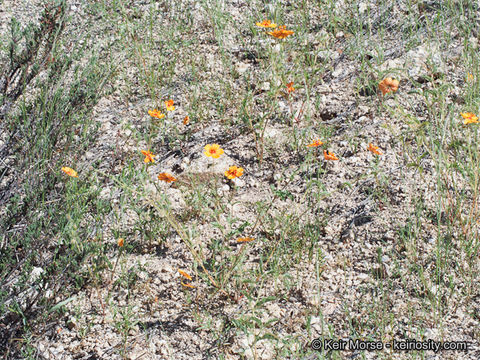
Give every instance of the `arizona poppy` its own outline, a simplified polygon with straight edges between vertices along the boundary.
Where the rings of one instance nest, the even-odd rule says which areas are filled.
[[[261,22],[258,22],[255,24],[259,27],[266,28],[274,28],[278,26],[274,23],[270,23],[272,22],[269,20],[265,20]]]
[[[308,147],[317,147],[323,145],[323,142],[317,139],[318,140],[315,140],[311,143],[306,146]]]
[[[71,177],[78,177],[78,173],[74,170],[72,168],[66,167],[62,167],[61,170]]]
[[[171,111],[175,110],[175,106],[172,104],[174,104],[173,100],[167,100],[169,101],[165,101],[165,104],[167,111]]]
[[[161,119],[165,117],[165,114],[161,113],[159,110],[155,109],[151,110],[149,110],[148,113],[150,116],[160,119]]]
[[[244,169],[240,167],[235,166],[231,166],[224,174],[228,179],[233,179],[239,177],[243,175]]]
[[[387,77],[379,83],[379,88],[381,91],[383,95],[384,95],[390,92],[395,92],[397,91],[399,86],[399,82],[398,80]]]
[[[377,155],[382,155],[382,153],[378,150],[379,148],[378,146],[374,146],[372,143],[369,143],[369,145],[367,149],[368,150],[373,153]]]
[[[470,112],[465,112],[467,113],[460,113],[460,114],[465,120],[463,121],[464,125],[466,125],[474,123],[479,123],[478,118],[475,114]]]
[[[287,92],[290,93],[294,91],[296,89],[293,86],[293,82],[288,83],[286,84],[287,88]]]
[[[207,157],[211,157],[215,159],[219,158],[224,152],[224,150],[220,148],[221,147],[217,144],[208,144],[203,148],[205,149],[204,153]]]
[[[276,28],[274,31],[266,33],[274,37],[279,39],[283,39],[293,34],[294,34],[294,32],[290,30],[286,30],[286,26],[279,26],[277,30]]]
[[[177,179],[171,175],[167,173],[161,173],[158,175],[158,179],[165,182],[170,183],[176,181]]]
[[[325,160],[339,160],[335,155],[335,154],[328,151],[329,150],[324,150],[324,156]]]
[[[249,237],[245,237],[243,238],[239,238],[237,239],[237,243],[248,242],[254,241],[256,239]]]
[[[140,150],[145,157],[144,161],[145,163],[154,162],[154,157],[155,155],[149,151]]]
[[[192,278],[189,274],[182,270],[178,269],[178,271],[180,274],[181,275],[189,280],[192,280]]]

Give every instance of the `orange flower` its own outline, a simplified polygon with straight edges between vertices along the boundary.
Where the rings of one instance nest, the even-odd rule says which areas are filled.
[[[383,95],[384,95],[390,92],[395,92],[398,90],[399,82],[398,80],[387,77],[389,78],[386,78],[379,83],[379,87]]]
[[[190,121],[189,118],[188,114],[187,116],[185,116],[184,120],[183,118],[183,123],[184,125],[188,125]]]
[[[74,170],[68,167],[63,167],[60,169],[68,175],[72,177],[77,177],[78,179],[78,173]]]
[[[307,145],[307,147],[317,147],[323,145],[323,142],[318,139],[316,140],[315,140],[310,144]]]
[[[149,110],[148,113],[150,116],[160,119],[161,119],[165,117],[165,114],[161,113],[159,110],[155,109],[151,110]]]
[[[324,150],[324,156],[325,160],[339,160],[335,155],[335,154],[328,151],[329,150]]]
[[[124,245],[124,240],[123,238],[119,238],[117,242],[117,243],[119,247],[123,247]]]
[[[140,150],[145,157],[144,161],[145,163],[154,162],[154,156],[156,156],[149,151]]]
[[[460,114],[465,120],[463,121],[464,125],[466,125],[474,123],[479,123],[478,118],[474,113],[467,112],[465,113],[460,113]]]
[[[286,26],[279,26],[277,30],[276,28],[273,32],[268,32],[269,35],[274,36],[274,37],[279,39],[283,39],[293,34],[294,34],[294,32],[290,30],[286,30]]]
[[[240,167],[235,166],[231,166],[224,174],[228,179],[233,179],[239,177],[243,175],[244,169]]]
[[[187,283],[181,282],[181,284],[185,287],[191,288],[195,288],[195,286],[194,286],[189,283]]]
[[[257,22],[256,24],[258,27],[267,28],[273,28],[277,27],[277,25],[273,23],[272,24],[270,20],[265,20],[261,22]]]
[[[250,242],[255,240],[255,239],[250,237],[247,237],[243,238],[239,238],[237,239],[237,243]]]
[[[367,149],[368,150],[377,155],[382,155],[382,154],[378,149],[380,148],[377,146],[375,146],[371,143],[369,143],[369,145]]]
[[[294,91],[296,89],[293,86],[293,82],[288,83],[286,84],[287,88],[287,92],[290,93]]]
[[[467,73],[467,76],[466,81],[470,81],[474,80],[474,78],[473,74],[469,73]]]
[[[217,144],[208,144],[203,148],[205,149],[204,153],[207,157],[211,157],[215,159],[219,158],[224,152],[224,150],[220,148],[221,147]]]
[[[191,281],[192,279],[192,278],[189,274],[182,270],[178,269],[178,271],[180,274],[181,275]]]
[[[176,181],[177,179],[171,175],[167,173],[161,173],[158,175],[158,179],[165,182],[170,183]]]
[[[169,101],[165,101],[165,104],[167,111],[171,111],[175,110],[175,106],[172,104],[174,104],[173,100],[167,100]]]

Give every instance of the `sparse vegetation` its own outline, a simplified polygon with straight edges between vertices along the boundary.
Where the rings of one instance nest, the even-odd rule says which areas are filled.
[[[480,106],[477,19],[480,13],[478,2],[417,0],[261,2],[96,0],[79,3],[63,0],[14,2],[0,1],[0,295],[0,350],[5,359],[70,358],[174,359],[201,358],[228,359],[430,359],[434,351],[396,351],[390,348],[376,351],[313,349],[312,341],[317,338],[381,341],[383,345],[406,340],[467,341],[468,351],[444,350],[435,356],[444,359],[476,359],[480,357],[479,215],[480,169],[478,118]]]

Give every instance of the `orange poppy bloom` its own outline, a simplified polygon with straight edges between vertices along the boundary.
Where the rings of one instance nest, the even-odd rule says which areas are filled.
[[[307,145],[307,147],[317,147],[323,145],[323,142],[318,139],[316,140],[315,140],[310,144]]]
[[[324,150],[324,156],[325,160],[339,160],[335,155],[335,154],[328,151],[329,150]]]
[[[169,101],[165,101],[165,104],[167,111],[171,111],[175,110],[175,106],[172,104],[174,104],[173,100],[167,100]]]
[[[145,163],[154,162],[154,157],[155,155],[149,151],[140,150],[145,157],[144,161]]]
[[[150,116],[160,119],[161,119],[165,117],[165,114],[161,113],[159,110],[155,109],[151,110],[149,110],[148,113]]]
[[[465,113],[460,113],[460,114],[465,120],[463,121],[464,125],[466,125],[474,123],[479,123],[478,118],[474,113],[467,112]]]
[[[382,154],[378,149],[380,148],[377,146],[375,146],[371,143],[369,143],[369,145],[367,149],[368,150],[377,155],[382,155]]]
[[[167,173],[161,173],[158,175],[158,179],[165,182],[170,183],[176,181],[177,179],[171,175]]]
[[[272,24],[270,20],[265,20],[261,22],[257,22],[256,24],[258,27],[267,28],[273,28],[277,27],[277,25],[273,23]]]
[[[231,166],[224,174],[228,179],[233,179],[239,177],[243,175],[244,169],[240,167],[235,166]]]
[[[184,125],[188,125],[190,121],[189,118],[188,114],[187,116],[185,116],[184,120],[183,118],[183,123]]]
[[[72,177],[78,177],[78,173],[74,170],[71,168],[67,167],[63,167],[60,169],[68,175]]]
[[[290,93],[294,91],[296,89],[293,86],[293,82],[289,82],[291,83],[286,84],[287,88],[287,92]]]
[[[181,284],[185,287],[191,288],[195,288],[195,286],[194,286],[189,283],[187,283],[181,282]]]
[[[124,245],[124,240],[123,238],[119,238],[117,242],[117,243],[119,247],[123,247]]]
[[[237,243],[250,242],[255,240],[255,239],[250,237],[247,237],[243,238],[239,238],[237,239]]]
[[[189,274],[182,270],[178,269],[178,271],[180,274],[181,275],[189,280],[192,280],[192,278]]]
[[[381,91],[383,95],[384,95],[390,92],[395,92],[398,90],[399,82],[398,80],[387,77],[389,78],[386,78],[379,83],[379,88]]]
[[[279,26],[278,28],[271,32],[268,32],[268,34],[274,37],[279,39],[283,39],[293,34],[294,34],[294,32],[290,30],[286,30],[286,26]]]
[[[208,144],[203,148],[205,149],[204,153],[207,157],[211,157],[215,159],[219,158],[224,152],[224,150],[220,148],[221,147],[217,144]]]

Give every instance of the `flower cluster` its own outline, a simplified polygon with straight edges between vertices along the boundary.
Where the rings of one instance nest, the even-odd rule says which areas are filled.
[[[267,32],[267,34],[279,39],[284,39],[289,36],[293,34],[294,34],[294,32],[290,30],[286,30],[286,26],[279,26],[278,28],[271,32]]]
[[[267,34],[279,39],[283,39],[293,34],[294,34],[294,32],[286,29],[286,26],[278,26],[278,28],[277,29],[277,24],[273,23],[269,20],[263,20],[265,21],[255,23],[257,26],[263,28],[268,28],[275,29],[275,30],[268,32],[267,33]]]
[[[463,123],[466,125],[475,123],[479,123],[478,118],[474,113],[468,112],[464,112],[466,113],[460,113],[460,114],[464,119]]]

